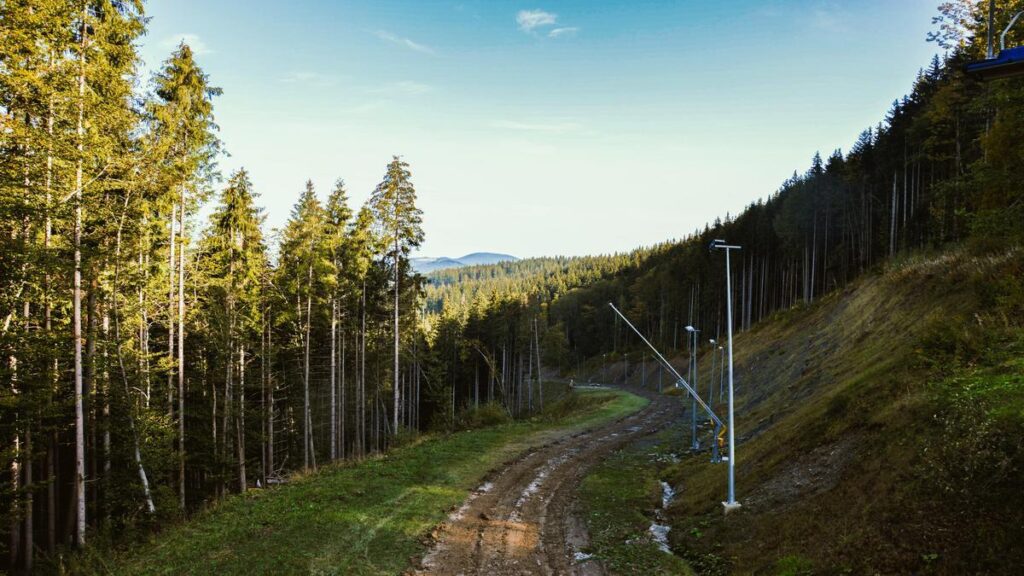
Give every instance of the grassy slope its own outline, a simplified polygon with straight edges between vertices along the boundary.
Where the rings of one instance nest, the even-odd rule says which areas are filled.
[[[585,428],[624,416],[644,406],[648,401],[622,391],[579,392],[552,408],[558,418],[516,423],[432,438],[365,462],[331,467],[278,488],[254,491],[232,498],[194,520],[172,528],[154,538],[152,543],[131,551],[98,571],[119,574],[397,574],[406,568],[411,559],[423,551],[427,533],[480,482],[486,472],[554,432],[566,428]]]
[[[1024,447],[1024,332],[1020,315],[1024,256],[1019,252],[981,260],[959,252],[902,262],[807,307],[786,312],[736,337],[738,401],[737,493],[744,509],[726,517],[721,512],[727,468],[708,464],[704,454],[657,471],[680,491],[671,512],[670,544],[700,573],[946,573],[1014,573],[1024,560]]]
[[[683,429],[680,423],[652,437],[645,438],[618,452],[596,466],[585,478],[580,489],[581,501],[587,512],[587,524],[590,535],[590,544],[587,551],[602,562],[603,566],[614,573],[627,573],[651,575],[674,574],[693,574],[688,565],[679,557],[661,552],[650,537],[649,528],[656,509],[661,506],[662,490],[660,482],[660,470],[673,459],[672,453],[683,443]]]

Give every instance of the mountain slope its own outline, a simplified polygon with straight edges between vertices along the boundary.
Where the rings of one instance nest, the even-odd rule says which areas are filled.
[[[485,252],[475,252],[458,258],[440,257],[435,258],[427,257],[419,257],[410,259],[413,269],[420,274],[428,274],[434,271],[471,266],[496,264],[501,262],[518,261],[516,257],[505,254]]]
[[[701,573],[965,573],[1012,574],[1024,561],[1024,500],[1021,479],[1024,468],[1024,290],[1021,286],[1024,256],[1017,250],[1000,255],[974,258],[964,251],[894,263],[883,273],[864,278],[814,304],[781,313],[736,337],[737,441],[737,497],[744,507],[727,517],[722,513],[727,468],[709,463],[706,452],[686,457],[675,466],[649,462],[679,493],[669,510],[671,547]],[[690,440],[686,430],[674,450],[682,452]],[[705,357],[700,361],[705,374],[712,359]],[[640,371],[633,371],[629,381],[640,382]],[[710,440],[710,431],[704,429],[704,447]],[[651,370],[647,382],[658,379]]]
[[[465,266],[486,265],[509,261],[515,261],[519,258],[505,254],[485,252],[476,252],[457,258],[458,262]]]

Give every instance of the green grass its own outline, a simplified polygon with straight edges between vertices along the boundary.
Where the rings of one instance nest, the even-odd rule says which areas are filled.
[[[743,504],[742,510],[724,517],[720,503],[726,491],[726,466],[708,464],[706,456],[689,457],[658,472],[680,490],[669,512],[672,549],[700,574],[875,574],[1017,574],[1024,558],[1024,442],[1024,285],[1020,281],[1024,260],[1020,253],[985,259],[954,251],[902,262],[809,304],[780,313],[736,336],[737,416],[737,497]],[[621,507],[647,510],[648,452],[622,452],[618,495]],[[646,560],[622,554],[615,561],[619,573],[647,573]],[[595,502],[626,524],[633,512],[599,500]],[[610,482],[617,472],[604,471]]]
[[[584,506],[590,538],[590,544],[587,551],[601,561],[607,569],[616,574],[693,574],[688,565],[680,558],[660,550],[650,537],[649,529],[655,510],[661,503],[660,473],[670,459],[673,446],[677,451],[682,445],[681,429],[674,427],[651,439],[635,443],[617,452],[593,469],[585,478],[580,488],[580,497]]]
[[[432,437],[364,462],[333,466],[271,490],[256,490],[231,498],[198,517],[153,536],[152,541],[106,561],[94,552],[86,561],[89,572],[119,574],[398,574],[408,567],[410,561],[424,551],[428,533],[479,484],[486,472],[557,430],[589,427],[624,416],[643,407],[648,400],[620,391],[580,391],[563,399],[551,409],[563,415]],[[573,407],[563,413],[565,403]]]

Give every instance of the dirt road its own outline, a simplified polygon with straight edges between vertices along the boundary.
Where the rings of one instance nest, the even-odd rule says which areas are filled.
[[[488,478],[438,530],[434,546],[424,557],[416,574],[431,575],[492,575],[497,576],[534,574],[553,575],[574,574],[579,575],[602,574],[601,565],[579,553],[587,544],[586,527],[576,509],[576,490],[587,469],[617,448],[638,437],[658,431],[683,412],[681,405],[667,396],[647,396],[653,401],[642,410],[621,420],[582,432],[564,432],[499,469],[489,473]]]

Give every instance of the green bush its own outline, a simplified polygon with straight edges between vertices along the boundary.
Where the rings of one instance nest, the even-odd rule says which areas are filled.
[[[490,402],[477,407],[470,408],[460,413],[456,421],[456,430],[468,430],[477,429],[509,423],[512,419],[508,413],[502,405],[496,402]]]

